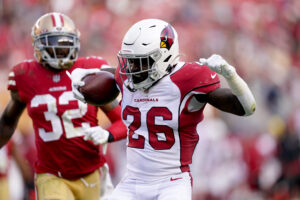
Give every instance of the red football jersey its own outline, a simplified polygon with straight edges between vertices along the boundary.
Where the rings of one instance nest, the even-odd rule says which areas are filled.
[[[17,90],[22,101],[26,103],[29,116],[32,118],[35,135],[35,140],[37,151],[37,161],[35,165],[35,169],[37,173],[51,173],[65,178],[72,179],[79,178],[93,171],[103,165],[105,161],[100,150],[99,146],[96,146],[89,141],[84,141],[83,138],[84,133],[83,129],[87,127],[98,126],[97,114],[98,108],[95,106],[83,103],[73,97],[70,78],[67,76],[66,71],[72,72],[75,68],[100,68],[108,63],[101,58],[95,57],[88,57],[86,58],[79,58],[70,69],[55,73],[45,68],[35,61],[31,61],[23,62],[14,67],[9,75],[8,90]]]

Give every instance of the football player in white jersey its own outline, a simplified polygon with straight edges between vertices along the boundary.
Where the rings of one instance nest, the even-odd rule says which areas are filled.
[[[118,54],[119,65],[115,73],[115,78],[122,95],[121,105],[122,109],[122,118],[128,129],[127,144],[127,174],[117,186],[110,199],[134,200],[138,199],[147,200],[191,200],[192,180],[189,165],[192,161],[192,156],[199,138],[196,128],[197,124],[203,120],[203,111],[207,103],[223,111],[242,116],[247,116],[254,113],[256,106],[255,100],[245,81],[238,75],[234,67],[230,65],[219,55],[213,55],[207,59],[202,58],[197,62],[187,63],[179,61],[179,53],[178,36],[174,28],[166,22],[158,19],[148,19],[137,22],[130,28],[123,39],[121,49]],[[77,88],[82,84],[81,79],[88,71],[84,73],[72,73],[73,93],[77,99],[85,100]],[[230,88],[221,88],[218,75],[222,75],[227,81]]]

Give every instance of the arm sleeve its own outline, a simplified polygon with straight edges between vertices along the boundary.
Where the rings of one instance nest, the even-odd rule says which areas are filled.
[[[113,141],[117,141],[126,138],[127,134],[127,129],[121,118],[121,108],[119,105],[107,113],[106,114],[109,119],[110,120],[112,124],[111,125],[107,130],[112,134],[114,138]]]

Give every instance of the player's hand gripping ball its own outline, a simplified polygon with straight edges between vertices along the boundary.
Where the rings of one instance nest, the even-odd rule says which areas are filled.
[[[119,92],[118,88],[117,88],[114,76],[112,73],[105,71],[101,71],[96,73],[86,75],[82,80],[85,84],[81,86],[78,88],[80,92],[84,97],[84,99],[87,103],[100,106],[100,105],[104,105],[112,101],[118,96]]]

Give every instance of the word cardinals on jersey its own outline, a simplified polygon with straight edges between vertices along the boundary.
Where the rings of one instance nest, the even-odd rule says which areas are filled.
[[[22,101],[26,103],[28,113],[33,120],[33,125],[35,133],[35,140],[37,148],[37,159],[35,167],[37,173],[51,173],[69,179],[76,179],[90,173],[104,164],[105,161],[98,146],[93,145],[90,141],[83,141],[84,128],[96,126],[98,125],[97,115],[98,107],[84,103],[75,99],[72,92],[71,81],[67,75],[65,70],[58,72],[53,72],[45,68],[36,61],[27,61],[19,64],[13,68],[9,75],[8,90],[17,90]],[[77,68],[99,68],[100,66],[107,65],[106,61],[97,57],[88,57],[86,58],[78,58],[70,69],[66,70],[70,72]]]

